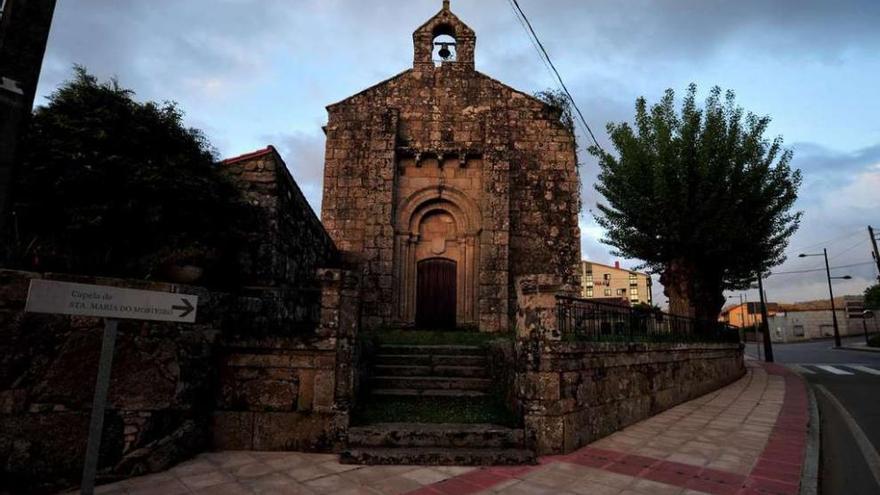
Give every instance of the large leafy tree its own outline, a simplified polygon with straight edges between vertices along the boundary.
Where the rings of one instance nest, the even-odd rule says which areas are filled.
[[[696,86],[691,84],[684,98],[680,112],[676,112],[674,91],[668,89],[660,102],[649,107],[644,97],[637,100],[634,125],[609,123],[607,127],[616,155],[593,146],[589,151],[599,159],[600,173],[596,188],[607,202],[598,204],[597,222],[608,231],[604,242],[614,248],[619,255],[644,260],[646,268],[660,275],[672,312],[712,321],[716,320],[725,301],[722,291],[747,287],[757,275],[784,261],[784,251],[791,236],[799,226],[801,213],[792,211],[801,179],[800,171],[790,169],[792,152],[783,147],[781,136],[769,141],[764,136],[771,118],[746,112],[736,104],[733,91],[723,92],[717,87],[712,89],[702,108],[696,102]]]
[[[217,171],[214,152],[201,131],[183,126],[181,110],[174,103],[135,102],[132,91],[121,87],[115,80],[100,82],[81,67],[76,67],[74,76],[49,96],[47,105],[35,109],[24,146],[13,198],[15,216],[9,253],[11,264],[30,269],[64,271],[141,278],[162,278],[163,264],[180,261],[214,266],[215,282],[231,274],[239,239],[237,227],[245,222],[251,211],[239,201],[237,190]]]

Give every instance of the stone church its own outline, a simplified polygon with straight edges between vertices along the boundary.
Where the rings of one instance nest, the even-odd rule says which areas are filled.
[[[575,136],[560,120],[560,110],[475,70],[476,34],[450,10],[449,1],[444,1],[441,11],[413,32],[414,54],[413,67],[328,107],[322,222],[338,248],[361,263],[363,296],[361,320],[363,327],[473,328],[493,332],[509,330],[516,315],[516,277],[547,273],[576,288],[580,250],[578,219],[580,205]]]

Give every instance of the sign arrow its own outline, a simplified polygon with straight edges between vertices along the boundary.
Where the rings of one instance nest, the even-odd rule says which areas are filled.
[[[183,318],[190,314],[195,308],[189,300],[181,297],[181,301],[185,304],[183,306],[177,305],[173,305],[172,308],[174,310],[179,310],[183,312],[178,317]]]

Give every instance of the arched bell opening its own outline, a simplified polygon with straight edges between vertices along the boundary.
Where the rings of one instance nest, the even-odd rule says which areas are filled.
[[[439,34],[434,37],[433,42],[432,60],[436,68],[446,63],[454,63],[457,59],[457,42],[453,35],[447,34]]]

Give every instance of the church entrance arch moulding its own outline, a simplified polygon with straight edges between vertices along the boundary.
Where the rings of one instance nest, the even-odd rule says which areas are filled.
[[[395,318],[400,325],[411,326],[416,324],[418,297],[418,265],[425,260],[443,258],[454,262],[456,268],[454,316],[456,327],[476,326],[479,320],[477,312],[479,243],[481,216],[479,208],[475,202],[461,191],[445,186],[433,186],[416,191],[402,200],[396,214],[395,223],[394,268],[394,304]]]

